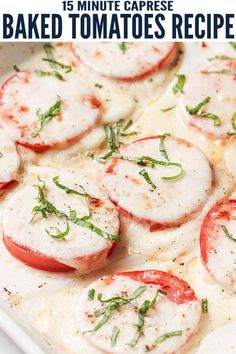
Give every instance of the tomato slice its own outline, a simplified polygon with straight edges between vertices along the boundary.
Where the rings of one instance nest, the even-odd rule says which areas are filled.
[[[174,61],[178,53],[178,44],[176,43],[169,44],[168,50],[164,50],[162,55],[159,47],[165,45],[166,47],[167,43],[156,45],[152,45],[142,48],[134,55],[127,60],[127,53],[125,57],[119,49],[116,53],[117,46],[113,47],[113,43],[104,43],[101,47],[100,43],[96,51],[96,45],[91,46],[90,44],[73,43],[71,49],[78,61],[82,61],[85,65],[104,76],[117,81],[129,82],[131,83],[145,78],[157,72]],[[158,56],[155,60],[150,60],[146,54],[147,49],[149,54],[152,49],[154,52],[151,57]],[[124,61],[130,64],[124,66]],[[139,58],[141,54],[143,58]]]
[[[26,246],[20,245],[12,240],[10,237],[4,235],[3,240],[4,244],[8,251],[16,258],[27,265],[36,269],[53,272],[67,272],[76,270],[76,268],[71,267],[65,264],[60,262],[56,259],[34,251]],[[87,256],[74,258],[77,263],[83,266],[83,265],[89,269],[89,265],[96,265],[96,263],[99,268],[100,261],[101,262],[112,254],[116,246],[116,242],[112,242],[110,247],[99,252],[96,252]]]
[[[20,245],[13,241],[10,237],[4,236],[3,239],[4,244],[9,252],[16,258],[21,261],[27,265],[40,270],[55,272],[64,272],[71,271],[75,270],[75,269],[57,261],[57,260],[51,257],[46,256],[42,254],[35,252],[27,247]]]
[[[12,181],[0,183],[0,194],[4,192],[5,190],[11,187],[15,184],[18,183],[14,180],[10,180]]]
[[[229,221],[233,212],[236,211],[236,200],[228,200],[223,202],[216,204],[206,215],[201,228],[200,236],[200,240],[201,256],[204,263],[207,267],[207,265],[209,258],[211,252],[214,251],[213,242],[217,237],[221,227],[223,223]]]
[[[193,300],[197,299],[193,289],[189,285],[188,283],[181,279],[169,273],[163,271],[155,270],[144,270],[140,271],[134,271],[117,273],[116,275],[125,276],[137,281],[142,282],[146,284],[153,284],[161,286],[162,290],[166,292],[168,299],[178,304],[186,303]]]

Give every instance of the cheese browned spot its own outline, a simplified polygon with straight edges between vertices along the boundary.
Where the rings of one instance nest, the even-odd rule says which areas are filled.
[[[62,81],[52,76],[39,76],[34,72],[25,71],[16,74],[9,78],[2,86],[0,99],[2,120],[2,124],[15,139],[19,143],[29,147],[37,151],[44,150],[53,146],[60,145],[78,140],[94,126],[100,117],[100,103],[96,98],[92,90],[72,74],[66,75],[66,81]],[[60,112],[44,125],[37,135],[32,134],[38,126],[39,117],[37,115],[46,113],[59,100],[61,101]]]
[[[119,80],[129,81],[133,81],[141,79],[148,75],[161,69],[170,58],[174,59],[178,46],[174,43],[114,43],[74,43],[73,48],[74,52],[86,65],[102,75]]]
[[[179,101],[180,114],[183,120],[189,125],[199,130],[204,134],[211,138],[228,138],[230,133],[235,132],[232,125],[232,118],[236,110],[236,95],[235,97],[236,83],[235,76],[236,60],[227,61],[223,60],[204,68],[198,72],[194,72],[186,76],[186,83],[184,87],[184,94],[180,96]],[[195,107],[209,96],[209,102],[201,108],[197,114],[191,114],[187,111],[186,106],[193,108]],[[202,112],[210,113],[218,116],[220,120],[219,125],[214,124],[214,119],[208,118],[201,115]]]
[[[3,184],[7,183],[15,179],[19,167],[20,161],[19,155],[18,155],[15,144],[7,133],[2,129],[0,129],[0,185]]]
[[[167,295],[157,292],[163,288],[159,285],[147,284],[132,279],[128,276],[116,275],[106,276],[89,285],[83,292],[79,298],[77,303],[76,314],[77,325],[79,329],[94,346],[105,352],[114,353],[144,353],[147,351],[160,354],[169,354],[175,352],[183,346],[191,335],[196,331],[200,319],[201,309],[199,302],[196,298],[178,303],[169,299]],[[108,315],[109,317],[108,321],[98,329],[94,331],[93,330],[103,318],[103,314],[97,317],[95,311],[101,309],[106,308],[111,302],[102,303],[98,298],[98,294],[102,294],[102,300],[106,300],[115,297],[127,298],[141,288],[146,289],[131,302],[111,311]],[[157,294],[156,302],[148,311],[144,318],[144,324],[142,329],[142,333],[136,343],[137,344],[130,345],[137,332],[137,325],[139,322],[139,310],[146,301],[152,301]],[[177,335],[170,337],[155,345],[154,344],[155,340],[168,333],[172,333],[177,331]],[[111,339],[114,327],[119,328],[119,333],[114,344]],[[89,299],[88,295],[92,288],[94,291],[94,300]]]
[[[200,149],[188,142],[174,137],[168,137],[164,140],[165,148],[169,158],[169,162],[164,158],[160,151],[160,137],[150,137],[142,139],[121,147],[117,153],[118,157],[110,158],[105,166],[102,180],[106,190],[110,198],[118,207],[121,213],[135,219],[136,221],[150,225],[151,230],[175,225],[183,223],[189,219],[193,213],[201,209],[210,192],[212,183],[212,175],[208,160],[201,151]],[[122,160],[120,157],[141,158],[143,155],[165,163],[172,162],[180,164],[180,166],[162,166],[158,163],[154,168],[142,166],[134,162]],[[144,167],[156,189],[146,181],[144,177],[139,174]],[[183,172],[183,176],[177,180],[163,180],[163,177],[177,176],[181,172],[181,165]]]
[[[104,265],[113,242],[102,237],[88,228],[76,225],[69,221],[70,231],[64,240],[56,239],[51,237],[47,234],[46,229],[52,234],[57,234],[57,228],[61,231],[66,230],[66,223],[64,219],[52,214],[47,215],[48,217],[44,219],[39,212],[31,223],[30,222],[34,214],[32,209],[41,203],[37,200],[38,192],[36,185],[44,185],[36,178],[38,177],[45,182],[46,189],[45,190],[46,198],[59,210],[69,215],[71,211],[75,211],[78,218],[88,216],[90,207],[92,215],[88,221],[102,230],[115,235],[119,234],[119,220],[117,212],[114,208],[104,197],[98,187],[89,179],[71,172],[56,169],[44,168],[37,168],[32,170],[31,174],[34,178],[32,184],[28,183],[20,188],[9,200],[4,208],[2,221],[4,238],[9,239],[18,245],[22,246],[35,253],[52,258],[63,264],[65,264],[77,269],[82,273],[86,273]],[[94,198],[90,200],[75,194],[67,194],[65,190],[57,187],[53,181],[54,176],[59,176],[59,183],[83,194],[82,186],[87,193]]]

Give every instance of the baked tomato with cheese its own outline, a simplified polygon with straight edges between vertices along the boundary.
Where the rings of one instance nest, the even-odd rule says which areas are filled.
[[[236,133],[236,97],[235,93],[236,87],[236,71],[236,60],[221,60],[205,68],[198,72],[192,73],[186,76],[186,81],[183,93],[179,98],[179,111],[182,118],[186,124],[212,139],[226,139],[230,137],[234,137]]]
[[[161,70],[176,59],[176,56],[178,52],[178,45],[174,43],[130,43],[120,42],[122,43],[73,43],[72,45],[73,51],[78,58],[80,60],[91,69],[100,74],[109,78],[122,81],[131,82],[143,79],[148,76]]]
[[[31,172],[32,183],[26,183],[10,197],[4,208],[2,221],[3,233],[3,241],[6,247],[12,255],[29,266],[39,269],[50,271],[64,271],[77,269],[80,274],[88,273],[105,265],[110,254],[119,240],[119,219],[116,210],[105,197],[97,185],[88,178],[68,171],[49,168],[33,168]]]
[[[201,209],[208,197],[211,190],[212,182],[212,173],[208,160],[199,148],[184,140],[167,135],[161,136],[153,136],[137,140],[129,144],[121,146],[117,153],[106,162],[103,173],[102,181],[110,199],[118,208],[121,214],[133,219],[142,224],[149,225],[151,231],[178,225],[183,223],[190,219],[193,215]]]
[[[148,351],[160,354],[168,354],[176,352],[182,348],[188,340],[197,330],[201,313],[201,306],[193,290],[186,282],[171,274],[157,270],[144,270],[142,271],[124,272],[105,276],[89,285],[83,292],[79,298],[76,313],[77,326],[87,339],[97,348],[108,353],[144,353]]]
[[[18,143],[37,152],[41,152],[50,148],[63,147],[78,141],[88,132],[93,128],[100,118],[101,110],[101,104],[92,91],[87,85],[72,74],[68,74],[65,81],[59,80],[54,76],[41,76],[37,72],[29,71],[22,71],[14,75],[5,81],[1,87],[0,96],[1,124],[11,134]]]
[[[232,199],[217,204],[209,211],[204,220],[201,228],[200,239],[201,254],[203,263],[214,278],[222,285],[232,291],[236,291],[236,213],[236,199]]]

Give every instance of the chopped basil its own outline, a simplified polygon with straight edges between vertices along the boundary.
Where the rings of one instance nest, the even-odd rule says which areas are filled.
[[[100,89],[104,87],[100,84],[99,83],[95,83],[94,87],[95,85],[95,87]]]
[[[152,185],[150,186],[154,189],[156,189],[156,185],[154,184],[150,178],[149,174],[148,173],[145,169],[143,169],[139,171],[139,173],[143,178],[144,176],[144,178],[149,185]]]
[[[169,181],[176,181],[183,177],[184,173],[184,171],[182,165],[178,163],[173,162],[156,160],[148,156],[144,156],[136,158],[135,157],[123,156],[120,156],[116,157],[121,159],[137,163],[138,165],[147,166],[153,168],[158,165],[168,167],[175,166],[179,168],[181,170],[180,171],[177,175],[165,177],[161,177],[162,180]]]
[[[35,72],[38,76],[42,77],[47,76],[51,76],[55,77],[59,80],[61,81],[65,81],[63,77],[59,72],[55,70],[51,71],[47,71],[37,70]]]
[[[233,60],[235,59],[226,55],[217,55],[215,56],[207,59],[210,61],[219,60]]]
[[[43,47],[46,54],[47,59],[53,60],[54,61],[55,59],[54,54],[55,48],[49,43],[48,43],[43,46]],[[53,63],[50,63],[50,65],[52,68],[56,68],[56,67],[55,63],[51,62]]]
[[[231,121],[232,127],[234,131],[235,132],[227,132],[227,133],[229,136],[236,135],[236,111],[232,116]]]
[[[120,138],[121,121],[118,122],[112,125],[107,126],[106,129],[106,141],[111,151],[115,152],[120,146],[121,145]]]
[[[208,299],[207,298],[203,298],[202,301],[202,312],[204,313],[208,313]]]
[[[32,138],[33,137],[36,137],[45,125],[51,121],[53,117],[58,116],[61,112],[61,100],[59,96],[58,97],[56,103],[51,106],[45,113],[40,113],[40,109],[37,110],[38,124],[37,128],[31,133]]]
[[[160,289],[159,288],[158,293],[166,296],[167,296],[167,292]]]
[[[17,65],[14,65],[13,67],[14,71],[19,72],[20,72],[20,70]]]
[[[156,301],[159,291],[157,290],[156,294],[152,301],[146,300],[145,300],[140,308],[139,307],[138,314],[138,319],[137,330],[135,335],[129,344],[131,346],[135,346],[137,343],[142,333],[144,325],[145,320],[145,316],[150,309],[156,304]]]
[[[38,191],[38,200],[41,205],[35,206],[32,210],[33,216],[29,223],[33,222],[37,214],[40,213],[43,218],[47,218],[49,214],[53,214],[59,218],[61,218],[71,222],[79,226],[90,229],[91,231],[104,238],[109,240],[120,241],[119,235],[114,235],[102,230],[94,225],[88,221],[92,215],[89,209],[89,214],[82,217],[78,218],[75,211],[71,211],[68,215],[63,212],[59,210],[50,202],[49,202],[45,196],[45,183],[39,179],[43,184],[43,186],[37,185]]]
[[[185,84],[186,79],[185,75],[181,74],[177,74],[176,76],[177,78],[177,82],[173,88],[172,89],[173,93],[175,94],[179,93],[183,93],[183,89]]]
[[[127,49],[126,43],[125,42],[121,42],[118,46],[119,46],[119,48],[124,55]]]
[[[120,332],[120,329],[116,326],[114,326],[111,337],[111,347],[114,347],[116,344],[117,338]]]
[[[206,97],[206,98],[194,107],[190,107],[188,104],[186,107],[186,111],[191,115],[195,115],[199,114],[200,109],[210,102],[211,98],[212,97]]]
[[[154,347],[159,344],[166,340],[166,339],[177,336],[181,336],[183,332],[181,331],[172,331],[174,332],[169,332],[164,334],[160,336],[154,341],[153,346]]]
[[[229,44],[230,44],[232,48],[236,50],[236,42],[229,42]]]
[[[59,176],[55,176],[53,179],[53,181],[58,188],[63,189],[66,193],[67,194],[74,194],[84,197],[90,197],[90,195],[84,192],[82,193],[68,187],[59,183]],[[83,187],[81,186],[80,187],[83,191]]]
[[[93,301],[94,300],[95,290],[96,289],[90,289],[88,292],[88,299],[89,301]]]
[[[206,97],[206,98],[194,107],[190,107],[188,104],[186,107],[186,111],[191,115],[197,115],[207,119],[212,119],[214,123],[214,126],[219,126],[221,125],[221,121],[219,117],[217,115],[207,112],[201,111],[202,106],[203,107],[210,102],[211,98],[212,97]]]
[[[43,58],[42,60],[51,63],[49,64],[54,64],[55,66],[53,67],[57,67],[57,66],[64,70],[65,73],[68,73],[72,71],[72,67],[71,66],[57,61],[53,59],[47,58]]]
[[[160,110],[160,111],[165,112],[167,112],[174,109],[175,107],[176,109],[176,105],[174,105],[169,107],[161,109]]]
[[[62,231],[56,227],[55,228],[57,233],[56,234],[52,234],[46,229],[47,234],[51,237],[58,239],[62,239],[65,240],[65,237],[69,234],[70,230],[70,229],[67,219],[66,221],[66,230],[64,231]]]
[[[210,71],[202,70],[201,73],[206,74],[231,74],[236,73],[236,68],[231,68],[233,69],[228,69],[214,70]]]
[[[95,318],[100,316],[103,315],[102,319],[98,323],[92,330],[86,331],[87,332],[94,332],[98,330],[100,328],[109,320],[111,312],[127,304],[131,303],[131,301],[135,299],[143,293],[147,288],[146,286],[142,286],[137,289],[137,290],[127,297],[123,297],[117,296],[104,300],[102,299],[102,295],[98,293],[98,300],[103,303],[107,303],[108,305],[94,311]]]
[[[201,115],[201,117],[208,119],[212,119],[214,123],[214,126],[220,126],[221,124],[221,122],[220,117],[214,114],[205,112],[202,112]]]
[[[169,158],[164,145],[164,141],[167,136],[170,136],[170,134],[162,134],[164,135],[160,136],[160,141],[159,150],[162,156],[168,161],[169,161]]]
[[[126,137],[137,135],[138,135],[138,132],[134,131],[133,131],[129,133],[121,133],[121,136]]]
[[[133,123],[132,119],[131,121],[130,119],[123,128],[121,135],[122,136],[126,137],[136,135],[139,133],[135,131],[130,132],[126,132],[131,126]]]
[[[4,156],[2,152],[0,152],[0,158],[2,158]]]
[[[224,232],[226,237],[235,242],[236,242],[236,237],[235,237],[231,234],[229,232],[227,228],[225,227],[227,226],[222,225],[221,227],[223,231]]]
[[[126,132],[130,127],[133,123],[132,119],[131,121],[130,119],[126,124],[123,129],[123,132]]]
[[[93,153],[89,152],[88,151],[86,155],[91,158],[101,163],[105,163],[108,158],[112,156],[114,152],[116,152],[118,148],[122,145],[122,141],[121,143],[120,138],[122,136],[126,137],[134,135],[137,135],[138,133],[133,131],[131,132],[126,132],[128,129],[132,124],[132,120],[128,121],[128,123],[122,129],[122,126],[123,120],[119,120],[119,121],[111,125],[109,125],[105,128],[106,134],[106,142],[110,149],[110,151],[103,156],[99,157],[96,157]]]
[[[232,117],[231,119],[231,123],[234,130],[236,130],[236,112],[235,112]]]
[[[73,216],[69,215],[71,216],[64,216],[66,217],[68,221],[70,221],[75,224],[82,227],[90,229],[91,231],[104,238],[108,240],[119,241],[120,241],[120,239],[119,235],[117,235],[111,234],[105,231],[104,231],[97,227],[89,221],[88,222],[88,218],[91,216],[87,216],[80,218]]]
[[[55,103],[44,113],[40,113],[40,107],[37,111],[38,120],[38,124],[37,128],[35,128],[31,134],[32,137],[35,138],[46,124],[49,123],[52,118],[58,116],[61,112],[61,99],[58,95],[57,99],[56,103]]]

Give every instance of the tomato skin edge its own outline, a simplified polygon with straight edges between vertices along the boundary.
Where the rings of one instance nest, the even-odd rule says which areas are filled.
[[[76,271],[76,269],[66,264],[62,263],[56,259],[52,257],[43,255],[43,254],[33,251],[29,248],[25,246],[19,244],[15,242],[8,236],[4,235],[3,238],[3,242],[10,254],[20,261],[29,266],[36,269],[44,271],[55,272],[67,272]],[[77,261],[94,263],[99,260],[99,257],[103,257],[105,259],[111,255],[116,247],[116,243],[111,242],[111,246],[101,251],[87,256],[75,258],[74,260]]]
[[[42,153],[50,149],[54,150],[55,149],[63,149],[78,142],[85,136],[98,124],[101,119],[101,114],[102,104],[96,96],[89,96],[91,103],[94,109],[101,109],[94,123],[82,132],[76,136],[69,138],[62,142],[58,142],[51,144],[37,143],[35,144],[20,140],[20,139],[15,142],[20,145],[37,153]],[[21,74],[23,73],[29,76],[34,73],[34,71],[28,70],[23,70],[13,74],[8,78],[4,81],[0,87],[0,106],[3,106],[4,103],[2,101],[5,88],[8,84],[13,78],[18,76],[19,72]],[[4,113],[1,120],[7,122],[8,120]]]
[[[185,216],[181,219],[171,223],[161,223],[152,221],[149,219],[137,217],[136,215],[120,206],[118,201],[111,198],[110,194],[103,182],[103,186],[107,193],[111,201],[117,208],[120,214],[143,225],[149,226],[149,231],[152,232],[158,231],[177,226],[186,222],[191,219],[193,215],[198,213],[199,210],[194,211],[191,215]],[[115,157],[110,157],[106,163],[105,168],[103,173],[104,175],[113,173],[115,169],[117,162],[118,164],[119,159]],[[129,143],[123,145],[118,151],[122,154],[122,150],[130,145],[147,140],[151,140],[160,139],[162,135],[154,135],[137,139]],[[190,148],[194,145],[183,139],[173,136],[171,137],[176,140],[177,143],[182,144]]]
[[[201,257],[202,261],[208,270],[209,271],[207,265],[210,251],[213,249],[210,244],[210,239],[212,238],[209,233],[209,231],[214,231],[215,235],[217,233],[220,226],[221,225],[217,225],[214,221],[218,220],[219,218],[227,220],[229,220],[231,212],[235,209],[236,211],[236,199],[230,199],[228,200],[216,203],[208,212],[205,217],[202,224],[200,232],[200,243]]]
[[[167,292],[167,296],[169,300],[178,304],[186,303],[190,301],[197,300],[194,290],[189,286],[187,282],[169,273],[162,271],[153,269],[151,270],[143,270],[139,271],[121,272],[113,275],[126,276],[134,280],[142,282],[146,284],[151,284],[160,285],[162,290]]]
[[[0,196],[4,193],[9,189],[18,183],[17,181],[13,179],[14,180],[12,180],[8,182],[6,182],[0,183]]]
[[[126,82],[130,83],[145,79],[146,78],[151,75],[154,74],[163,68],[170,58],[172,54],[176,53],[177,55],[178,47],[178,43],[173,43],[172,47],[165,57],[161,59],[158,63],[154,65],[150,68],[148,70],[142,71],[138,74],[134,76],[130,77],[120,77],[104,75],[100,74],[101,75],[117,81],[120,82]],[[82,61],[79,55],[74,48],[72,44],[71,45],[71,50],[73,54],[77,60]]]

